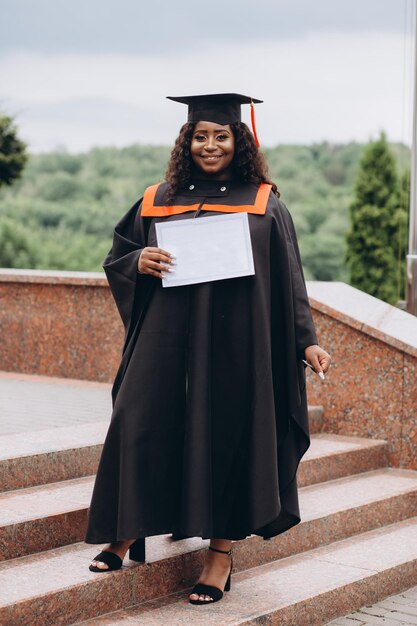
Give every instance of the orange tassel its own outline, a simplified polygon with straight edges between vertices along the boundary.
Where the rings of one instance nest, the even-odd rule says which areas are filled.
[[[255,118],[254,104],[252,100],[251,101],[251,121],[254,138],[258,148],[260,147],[260,142],[258,138],[256,127]]]

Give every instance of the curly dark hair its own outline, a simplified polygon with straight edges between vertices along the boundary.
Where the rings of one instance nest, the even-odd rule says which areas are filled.
[[[259,151],[249,127],[243,121],[230,124],[235,140],[235,150],[232,164],[234,176],[240,181],[258,184],[263,183],[271,184],[273,191],[279,198],[280,194],[276,185],[269,178],[268,167],[263,154]],[[172,150],[165,177],[170,186],[166,194],[166,201],[171,202],[179,190],[187,185],[191,179],[193,170],[193,164],[190,147],[193,133],[196,123],[187,121],[181,128]]]

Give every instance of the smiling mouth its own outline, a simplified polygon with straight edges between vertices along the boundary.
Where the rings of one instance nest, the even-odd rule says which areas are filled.
[[[223,155],[215,155],[205,156],[203,155],[200,157],[206,161],[210,162],[214,162],[221,158],[222,158]]]

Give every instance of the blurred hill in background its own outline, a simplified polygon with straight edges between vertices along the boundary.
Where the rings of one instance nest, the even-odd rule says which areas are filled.
[[[124,148],[97,148],[81,155],[58,152],[37,155],[31,155],[22,178],[11,187],[0,189],[0,267],[95,271],[102,271],[101,263],[110,248],[114,225],[142,194],[147,186],[162,180],[170,152],[168,147],[132,145]],[[349,205],[352,201],[356,176],[363,145],[355,143],[337,145],[324,142],[307,146],[297,145],[280,145],[265,151],[271,175],[294,219],[302,255],[306,280],[339,280],[349,282],[344,259],[346,246],[345,236],[349,226]],[[390,148],[395,156],[400,174],[409,162],[409,148],[399,144],[390,144]]]

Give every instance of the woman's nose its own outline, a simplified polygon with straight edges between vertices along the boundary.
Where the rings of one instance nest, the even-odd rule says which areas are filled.
[[[211,151],[216,150],[215,140],[212,138],[208,137],[207,141],[205,146],[206,150]]]

